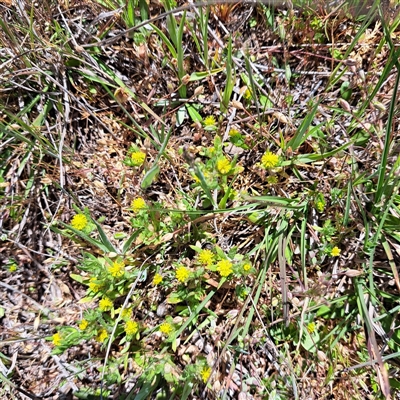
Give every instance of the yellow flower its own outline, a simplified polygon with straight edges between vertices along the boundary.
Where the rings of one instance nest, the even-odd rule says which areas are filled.
[[[134,335],[138,332],[139,328],[139,326],[137,322],[135,321],[131,321],[131,320],[126,322],[124,330],[125,330],[126,334],[130,336],[130,335]]]
[[[200,182],[200,178],[196,175],[192,175],[193,179],[195,182],[195,183],[199,183]]]
[[[230,261],[226,260],[221,260],[217,265],[217,269],[219,273],[222,277],[226,277],[230,275],[233,271],[232,268],[232,264]]]
[[[250,100],[252,97],[252,91],[249,89],[247,89],[244,94],[243,96],[246,100]]]
[[[144,199],[140,197],[137,197],[139,198],[133,200],[131,203],[131,209],[135,212],[137,212],[141,210],[146,208],[146,203]]]
[[[172,333],[174,329],[172,325],[170,323],[166,322],[162,323],[159,328],[160,331],[168,336]]]
[[[315,331],[316,326],[315,322],[312,322],[308,323],[307,327],[307,331],[311,334]]]
[[[11,264],[8,268],[9,272],[15,272],[17,269],[18,268],[16,264]]]
[[[276,167],[279,163],[279,156],[269,151],[268,151],[262,156],[261,161],[262,166],[266,169],[270,169]]]
[[[144,152],[140,151],[133,151],[131,155],[131,159],[133,166],[140,166],[144,163],[146,156],[146,155]]]
[[[251,264],[249,263],[247,263],[243,265],[243,270],[246,272],[250,271],[251,267]]]
[[[188,279],[190,275],[190,271],[185,267],[183,266],[181,266],[176,269],[176,279],[181,282],[183,283],[184,282]]]
[[[55,346],[59,346],[61,344],[62,338],[60,333],[59,332],[55,333],[52,337],[52,342]]]
[[[206,366],[208,367],[203,367],[203,368],[200,372],[201,379],[202,379],[205,384],[208,380],[210,376],[212,371],[211,367]]]
[[[124,275],[125,267],[124,269],[125,265],[124,262],[119,262],[117,261],[113,263],[112,266],[108,267],[108,270],[113,277],[120,277]]]
[[[112,301],[108,298],[104,298],[99,301],[99,307],[100,311],[110,311],[113,306],[113,305]]]
[[[216,165],[218,172],[224,175],[228,174],[231,170],[231,164],[228,159],[226,159],[225,157],[217,161],[217,165]]]
[[[214,259],[214,255],[211,250],[206,249],[205,250],[201,250],[199,253],[198,258],[201,263],[207,266],[213,265],[212,264]]]
[[[71,221],[71,226],[76,229],[78,230],[82,230],[87,226],[88,222],[88,221],[87,217],[83,214],[76,214]]]
[[[91,278],[88,287],[89,285],[89,289],[94,293],[96,293],[100,291],[102,287],[103,286],[95,282],[95,278]]]
[[[153,279],[152,283],[153,285],[157,285],[161,283],[163,279],[162,275],[161,275],[157,273],[156,273]]]
[[[83,321],[82,319],[79,325],[79,329],[83,331],[84,330],[88,327],[89,323],[87,320],[83,319]]]
[[[105,341],[107,339],[108,335],[107,331],[105,329],[101,329],[98,333],[98,335],[96,337],[96,341],[100,342],[101,343]]]
[[[230,137],[239,136],[240,134],[240,132],[236,129],[232,128],[231,130],[230,128],[229,135]]]
[[[215,126],[216,124],[216,120],[214,116],[209,116],[205,118],[203,122],[206,127],[211,126]]]
[[[119,311],[122,319],[129,319],[131,317],[132,313],[132,308],[125,308]]]
[[[316,205],[316,207],[317,211],[322,212],[324,211],[325,206],[325,202],[321,200],[320,200],[318,201],[317,201],[315,205]]]
[[[340,250],[336,245],[331,251],[331,256],[334,257],[339,256],[341,252],[341,248]]]

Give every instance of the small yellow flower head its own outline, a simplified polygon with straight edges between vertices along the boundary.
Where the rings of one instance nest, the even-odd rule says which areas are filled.
[[[311,334],[314,333],[316,326],[315,322],[312,322],[308,323],[307,327],[307,331]]]
[[[127,319],[131,318],[132,312],[132,308],[123,308],[125,309],[120,310],[120,314],[121,318],[125,320],[126,319]]]
[[[137,322],[135,321],[129,320],[131,321],[127,321],[124,328],[125,332],[128,336],[133,335],[135,335],[139,330],[139,326]]]
[[[274,185],[278,183],[278,179],[276,175],[270,175],[269,177],[268,175],[267,182],[269,184]]]
[[[107,297],[102,299],[99,302],[99,307],[100,311],[110,311],[113,306],[113,305],[112,301],[108,298]]]
[[[203,122],[206,127],[211,126],[215,126],[216,124],[216,120],[214,116],[209,116],[205,118]]]
[[[18,268],[16,264],[12,263],[14,264],[11,264],[8,268],[9,272],[15,272],[17,269]]]
[[[196,174],[192,175],[193,179],[195,182],[195,183],[199,183],[200,182],[200,178],[196,175],[194,175]]]
[[[84,330],[88,327],[89,323],[87,320],[83,319],[82,319],[79,325],[79,329],[83,331]]]
[[[82,230],[88,225],[88,221],[87,217],[83,214],[76,214],[71,221],[71,226],[76,229],[78,230]]]
[[[208,367],[203,367],[203,368],[200,372],[201,379],[202,379],[205,384],[208,380],[210,376],[212,371],[211,367],[206,366]]]
[[[240,132],[236,129],[232,128],[231,130],[230,128],[229,135],[231,137],[239,136],[240,134]]]
[[[183,266],[181,266],[176,269],[176,279],[180,282],[184,283],[189,277],[190,276],[190,272],[189,269]]]
[[[112,266],[108,267],[108,270],[113,277],[120,277],[124,275],[125,270],[125,266],[124,262],[120,262],[116,261],[117,262],[113,262]]]
[[[336,257],[340,255],[341,251],[341,249],[339,249],[336,245],[331,251],[331,255],[332,257]]]
[[[144,199],[140,197],[139,197],[135,199],[131,202],[131,208],[135,213],[146,208],[146,203]]]
[[[96,283],[94,278],[91,278],[91,279],[88,286],[89,286],[89,289],[94,293],[98,293],[101,289],[102,287],[103,286],[97,283]]]
[[[323,212],[325,207],[325,202],[321,200],[320,200],[316,202],[315,205],[318,212]]]
[[[214,255],[211,250],[205,249],[199,252],[198,258],[200,262],[204,265],[208,266],[212,265],[212,264],[214,260]]]
[[[131,153],[131,159],[133,166],[140,166],[144,163],[146,156],[146,155],[144,152],[140,151],[135,151]]]
[[[251,264],[249,263],[247,263],[243,265],[243,270],[246,272],[250,271],[251,267]]]
[[[249,89],[247,89],[244,94],[243,96],[246,100],[250,100],[252,97],[252,91]]]
[[[96,341],[97,341],[101,343],[102,343],[107,339],[108,335],[107,331],[105,329],[101,329],[98,333],[98,335],[96,337]]]
[[[172,333],[174,329],[172,325],[170,323],[166,322],[162,323],[159,328],[160,332],[161,332],[168,336]]]
[[[55,333],[52,337],[52,342],[55,346],[59,346],[61,344],[62,338],[60,333],[59,332]]]
[[[279,156],[269,151],[268,151],[262,156],[261,161],[262,166],[266,169],[271,169],[275,167],[279,164]]]
[[[158,273],[156,273],[153,279],[152,283],[153,285],[157,285],[161,283],[163,279],[162,275],[161,275]]]
[[[224,157],[217,161],[217,162],[216,166],[219,173],[223,175],[227,175],[231,170],[232,169],[230,161]]]
[[[231,262],[227,260],[221,260],[217,265],[217,269],[221,277],[226,277],[230,275],[233,271]]]

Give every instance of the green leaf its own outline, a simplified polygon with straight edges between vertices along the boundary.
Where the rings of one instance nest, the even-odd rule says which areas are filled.
[[[218,69],[213,69],[209,71],[207,71],[195,72],[191,74],[190,79],[189,81],[191,82],[195,81],[202,80],[208,77],[219,73],[223,71],[224,68],[216,68]]]
[[[96,226],[100,236],[102,242],[109,252],[119,253],[118,251],[112,244],[109,240],[107,236],[101,226],[97,221],[93,220],[93,221]]]
[[[80,275],[71,273],[70,276],[73,279],[78,282],[82,284],[84,284],[84,281],[87,280]]]
[[[168,304],[177,304],[183,301],[185,299],[180,295],[182,294],[175,292],[173,292],[168,295],[166,300]]]
[[[125,254],[129,249],[131,245],[134,241],[139,235],[140,234],[140,230],[138,230],[134,232],[124,244],[123,247],[123,254]]]
[[[320,339],[319,332],[315,331],[311,334],[309,333],[307,329],[305,329],[301,342],[302,345],[304,349],[310,352],[315,353],[317,350],[317,345]]]
[[[340,90],[341,96],[344,100],[348,101],[351,97],[352,93],[352,89],[349,81],[346,81],[342,83]]]
[[[201,116],[196,109],[192,104],[186,104],[186,108],[189,114],[189,115],[193,122],[197,123],[198,121],[199,123],[202,121],[202,117]]]
[[[315,115],[318,109],[319,103],[318,101],[314,106],[312,110],[309,112],[300,125],[292,139],[287,143],[286,149],[290,147],[293,151],[297,150],[312,132],[310,129],[312,123]]]
[[[176,114],[176,126],[178,127],[182,125],[187,115],[187,114],[186,110],[184,106],[183,106],[179,108]]]
[[[61,221],[58,221],[59,224],[71,231],[92,245],[98,248],[103,252],[106,253],[110,251],[104,244],[94,239],[93,239],[84,233]],[[52,230],[57,233],[59,233],[65,236],[65,232],[63,232],[55,226],[51,226],[51,230]]]
[[[331,308],[325,305],[321,305],[323,306],[320,306],[316,314],[317,317],[322,317],[327,318],[331,312]]]
[[[230,99],[233,91],[234,85],[234,81],[232,67],[233,63],[232,56],[232,37],[229,35],[228,48],[226,63],[226,80],[225,87],[220,105],[221,112],[223,113],[227,112],[229,105]]]
[[[143,190],[147,189],[153,182],[157,177],[160,171],[160,169],[158,165],[158,163],[155,163],[146,173],[142,180],[141,187]]]

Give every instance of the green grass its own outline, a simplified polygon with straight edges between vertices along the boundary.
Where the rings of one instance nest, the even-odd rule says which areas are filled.
[[[232,3],[182,5],[168,0],[155,5],[143,1],[83,3],[81,9],[51,3],[19,10],[1,4],[8,17],[0,21],[1,104],[0,135],[1,278],[9,294],[2,294],[0,312],[5,333],[1,339],[0,376],[4,397],[19,392],[40,397],[53,386],[73,391],[78,398],[148,399],[235,398],[244,393],[257,398],[282,399],[328,398],[332,391],[338,399],[388,398],[399,394],[398,362],[400,339],[397,332],[399,279],[400,217],[397,95],[399,83],[398,20],[377,4],[365,17],[328,12],[309,2],[295,2],[293,10],[267,3],[254,6]],[[14,346],[21,341],[37,347],[48,359],[52,382],[38,377],[43,363],[35,352],[28,365]]]

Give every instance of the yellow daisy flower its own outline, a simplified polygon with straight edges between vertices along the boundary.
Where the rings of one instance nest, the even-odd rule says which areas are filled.
[[[131,208],[134,212],[138,212],[146,208],[146,203],[144,199],[140,197],[139,197],[135,199],[131,202]]]
[[[315,322],[312,322],[308,323],[307,327],[307,331],[311,334],[314,333],[316,326]]]
[[[62,338],[60,333],[59,332],[55,333],[52,337],[52,342],[55,346],[59,346],[61,344]]]
[[[131,320],[126,322],[125,327],[124,329],[126,334],[130,336],[133,335],[135,335],[139,330],[139,326],[137,322]]]
[[[163,279],[162,275],[161,275],[157,273],[156,273],[153,279],[152,283],[153,285],[157,285],[161,283]]]
[[[251,267],[251,264],[247,263],[243,265],[243,270],[246,272],[250,271]]]
[[[243,96],[246,100],[250,100],[252,97],[252,91],[250,89],[246,89],[245,94],[244,92]]]
[[[332,257],[336,257],[340,255],[341,251],[341,249],[339,249],[336,245],[331,251],[331,255]]]
[[[236,129],[232,128],[231,130],[230,128],[229,135],[231,137],[232,137],[240,135],[240,132]]]
[[[214,116],[209,116],[205,118],[203,122],[206,127],[211,126],[215,126],[216,124],[216,120]]]
[[[208,380],[210,376],[212,371],[211,367],[207,367],[209,366],[205,367],[200,371],[201,380],[202,379],[205,384]]]
[[[227,175],[231,170],[232,169],[230,161],[224,157],[217,161],[216,167],[219,173],[223,175]]]
[[[88,221],[87,217],[83,214],[77,214],[72,218],[71,222],[71,226],[76,229],[78,230],[82,230],[87,226],[88,222]]]
[[[79,329],[83,331],[84,330],[88,327],[89,323],[87,320],[83,319],[83,321],[82,319],[79,325]]]
[[[129,319],[131,317],[132,313],[132,308],[130,307],[128,308],[120,309],[120,312],[121,318],[125,320],[125,319]]]
[[[125,266],[124,262],[119,262],[117,261],[113,263],[112,266],[108,267],[108,270],[113,277],[120,277],[124,275],[125,270]]]
[[[133,166],[140,166],[144,163],[146,156],[146,155],[144,152],[140,151],[135,151],[131,153],[131,159]]]
[[[230,275],[233,271],[232,267],[232,263],[228,260],[221,260],[217,265],[217,269],[221,277],[226,277]]]
[[[105,329],[101,329],[98,333],[98,335],[96,337],[96,341],[100,342],[101,343],[105,341],[107,339],[108,335],[107,331]]]
[[[201,263],[207,266],[213,265],[212,264],[214,260],[214,256],[213,252],[207,249],[204,249],[199,252],[198,258]]]
[[[188,279],[190,275],[190,270],[183,266],[181,266],[176,269],[176,278],[178,281],[183,283],[184,282]]]
[[[159,328],[160,332],[161,332],[168,336],[172,333],[174,329],[172,325],[170,323],[166,322],[162,323]]]
[[[261,161],[262,166],[266,169],[271,169],[275,167],[279,164],[279,156],[269,151],[268,151],[262,156]]]
[[[113,302],[108,298],[104,298],[99,301],[99,307],[100,311],[110,311],[113,306]]]
[[[98,293],[101,289],[102,287],[103,286],[97,283],[96,283],[94,278],[91,278],[88,287],[89,285],[89,289],[94,293]]]

